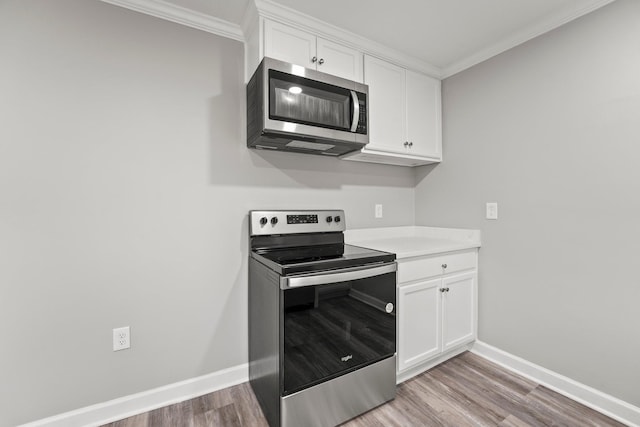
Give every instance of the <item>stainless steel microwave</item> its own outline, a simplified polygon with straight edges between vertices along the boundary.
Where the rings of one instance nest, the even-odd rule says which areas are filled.
[[[247,146],[251,148],[288,151],[335,156],[359,150],[368,143],[368,86],[363,84],[266,57],[265,56],[247,85]]]

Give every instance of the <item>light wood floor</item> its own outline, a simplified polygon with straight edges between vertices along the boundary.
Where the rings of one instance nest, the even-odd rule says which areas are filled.
[[[537,426],[620,426],[624,425],[544,387],[500,367],[472,353],[466,352],[430,370],[399,385],[396,399],[347,422],[341,427],[442,426],[460,427],[467,426],[489,426],[512,427]],[[262,427],[267,425],[249,384],[245,383],[200,397],[109,424],[104,427],[225,426],[235,427],[240,426]]]

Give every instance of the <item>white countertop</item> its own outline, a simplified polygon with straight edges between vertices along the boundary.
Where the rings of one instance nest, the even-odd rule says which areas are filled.
[[[395,253],[398,259],[429,255],[454,251],[477,248],[481,247],[480,236],[480,230],[442,228],[414,226],[405,226],[401,227],[391,227],[345,230],[345,242],[349,244]]]

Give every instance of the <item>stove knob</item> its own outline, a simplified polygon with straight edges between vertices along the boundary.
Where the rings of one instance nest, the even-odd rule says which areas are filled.
[[[341,221],[341,217],[339,216],[335,216],[334,218],[334,222],[339,223]]]
[[[266,217],[262,217],[261,219],[260,217],[260,225],[262,226],[266,225],[268,221]]]
[[[329,223],[331,223],[333,219],[331,216],[327,216],[326,218],[326,222]]]
[[[272,217],[270,222],[271,222],[272,225],[276,225],[278,222],[278,221],[277,217]]]

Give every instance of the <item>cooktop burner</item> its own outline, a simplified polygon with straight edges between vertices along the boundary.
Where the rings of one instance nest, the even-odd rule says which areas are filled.
[[[344,211],[250,211],[250,242],[251,256],[274,271],[281,275],[300,274],[395,261],[395,254],[344,244],[343,232],[345,228]]]
[[[323,248],[319,246],[311,248],[292,248],[261,251],[253,251],[251,256],[281,275],[299,274],[304,273],[372,264],[376,263],[391,262],[395,260],[395,254],[345,244],[340,246],[339,252],[328,253],[331,249]]]

